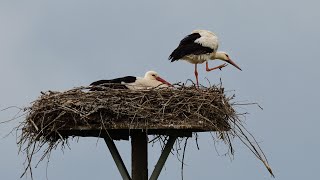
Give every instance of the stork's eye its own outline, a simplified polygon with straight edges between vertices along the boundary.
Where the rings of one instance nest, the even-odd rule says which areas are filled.
[[[153,74],[151,75],[155,77],[157,75]]]
[[[226,53],[225,55],[229,58],[229,57]]]

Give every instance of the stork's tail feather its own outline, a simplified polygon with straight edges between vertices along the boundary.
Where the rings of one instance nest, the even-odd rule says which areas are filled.
[[[111,81],[109,80],[99,80],[94,82],[93,82],[89,85],[91,86],[95,86],[105,84],[111,83]]]
[[[128,89],[125,85],[118,82],[115,82],[115,80],[98,80],[100,81],[96,81],[90,84],[90,91],[103,91],[107,89],[105,88],[120,89]]]
[[[170,55],[168,59],[172,61],[171,62],[177,61],[183,57],[185,55],[183,54],[182,54],[181,50],[177,48],[177,49],[174,50]]]

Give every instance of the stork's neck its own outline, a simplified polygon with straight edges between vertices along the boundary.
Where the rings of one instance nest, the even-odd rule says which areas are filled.
[[[217,52],[213,54],[212,55],[210,58],[212,60],[216,59],[225,60],[225,54],[222,52],[218,52],[220,51]]]

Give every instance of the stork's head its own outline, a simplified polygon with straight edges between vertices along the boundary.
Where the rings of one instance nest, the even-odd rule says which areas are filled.
[[[238,69],[242,71],[242,69],[231,60],[229,56],[226,52],[219,51],[215,53],[214,56],[211,57],[212,60],[217,59],[223,60],[224,61],[232,65]]]
[[[162,82],[164,84],[168,84],[166,85],[172,86],[172,85],[160,77],[157,72],[153,71],[150,71],[146,72],[146,73],[144,78],[147,79],[152,80],[156,80]]]

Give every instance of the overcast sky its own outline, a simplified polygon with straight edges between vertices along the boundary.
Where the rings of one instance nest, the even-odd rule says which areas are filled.
[[[318,69],[320,64],[319,46],[320,34],[320,20],[319,2],[315,0],[295,1],[284,0],[280,1],[272,0],[214,1],[210,0],[198,1],[187,0],[137,1],[103,1],[69,0],[39,1],[0,1],[0,80],[1,84],[0,109],[10,106],[26,107],[40,95],[40,91],[53,90],[63,91],[78,86],[87,85],[95,80],[111,78],[127,75],[143,76],[147,70],[155,70],[164,78],[172,83],[194,78],[193,70],[194,66],[182,61],[171,63],[166,59],[183,37],[195,29],[207,29],[216,33],[220,40],[219,50],[227,51],[232,58],[243,70],[242,72],[233,67],[229,66],[221,71],[205,72],[205,64],[198,67],[200,83],[207,85],[206,77],[213,83],[218,83],[221,77],[226,89],[236,94],[236,101],[257,102],[265,109],[263,111],[253,105],[237,111],[250,113],[246,118],[246,126],[256,137],[267,156],[277,178],[286,180],[301,179],[319,179],[319,164],[320,158],[319,127],[320,73]],[[34,171],[35,180],[43,180],[47,176],[52,180],[122,179],[104,142],[95,138],[81,138],[70,142],[71,150],[67,149],[63,152],[59,149],[53,151],[47,171],[45,161]],[[211,136],[201,132],[199,143],[201,150],[197,150],[194,138],[190,141],[187,150],[184,176],[186,180],[201,179],[221,179],[225,180],[244,179],[272,179],[264,167],[242,144],[235,140],[235,155],[233,160],[216,152]],[[15,134],[0,140],[0,180],[18,180],[23,170],[24,153],[19,155]],[[179,179],[181,163],[171,154],[159,179]],[[122,141],[116,143],[130,171],[130,141]],[[149,147],[149,171],[151,171],[159,155],[160,147]],[[18,122],[12,122],[8,124],[0,124],[0,137],[5,136]],[[8,120],[16,113],[16,108],[0,112],[0,121]],[[219,149],[223,149],[224,143],[216,144]],[[210,62],[210,66],[219,65],[219,62]]]

